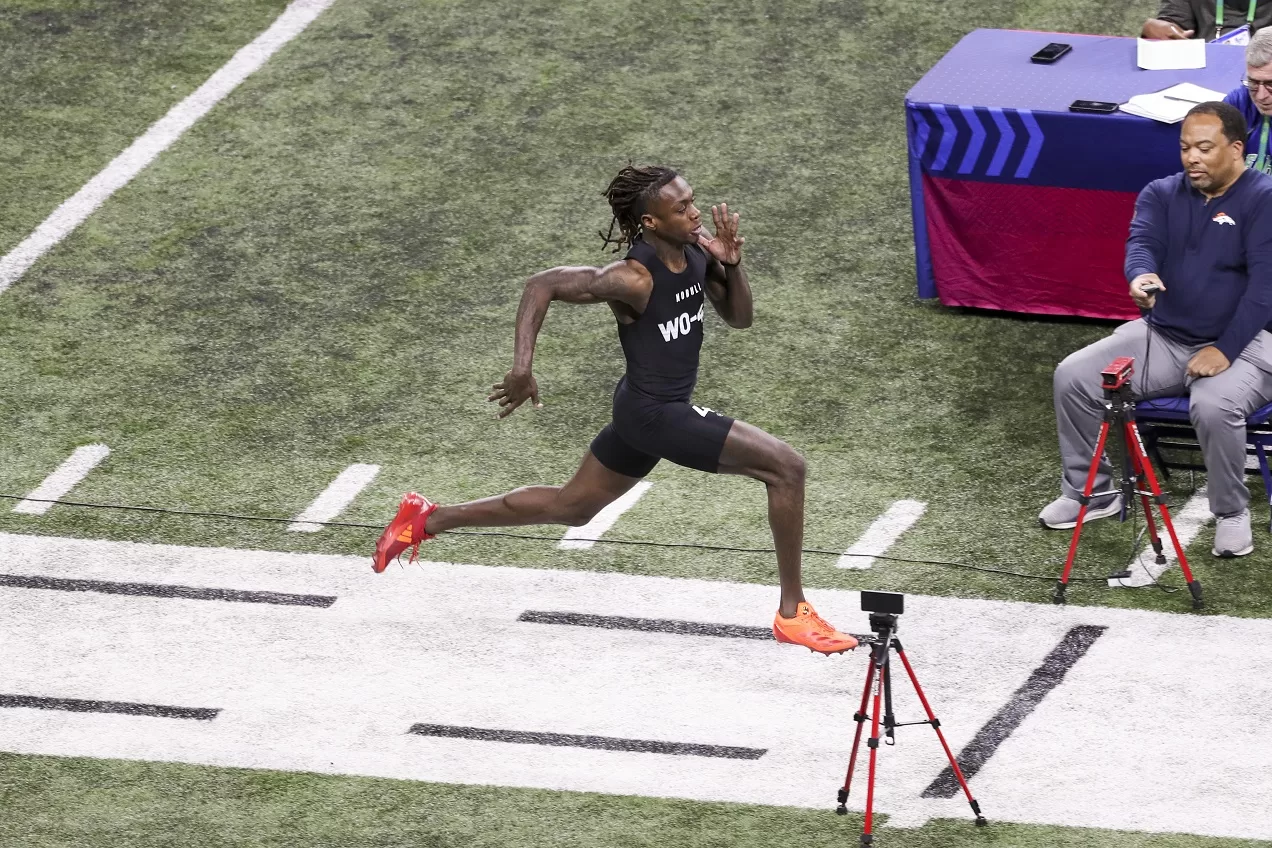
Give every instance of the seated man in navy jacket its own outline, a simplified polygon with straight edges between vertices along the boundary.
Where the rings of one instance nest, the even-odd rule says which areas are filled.
[[[1138,196],[1127,245],[1125,271],[1133,299],[1145,316],[1118,327],[1111,336],[1068,356],[1055,370],[1054,397],[1063,469],[1062,496],[1043,509],[1039,522],[1052,529],[1074,528],[1080,505],[1078,499],[1094,452],[1103,412],[1099,372],[1116,357],[1133,356],[1137,364],[1132,386],[1138,398],[1190,394],[1191,421],[1196,430],[1207,470],[1209,506],[1218,519],[1213,554],[1225,557],[1248,555],[1253,549],[1245,475],[1245,416],[1272,399],[1272,335],[1264,329],[1272,318],[1272,177],[1244,167],[1246,126],[1240,112],[1227,103],[1209,102],[1194,107],[1182,123],[1180,142],[1184,172],[1151,182]],[[1115,493],[1093,501],[1087,519],[1118,514],[1122,498]],[[1094,491],[1110,490],[1111,468],[1104,457]]]
[[[1236,107],[1243,115],[1247,129],[1245,158],[1246,166],[1272,175],[1272,141],[1268,138],[1272,115],[1272,28],[1265,28],[1254,35],[1245,49],[1246,72],[1242,84],[1226,95],[1223,101]]]

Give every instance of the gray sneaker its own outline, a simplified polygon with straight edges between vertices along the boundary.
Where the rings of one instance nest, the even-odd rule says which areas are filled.
[[[1081,506],[1080,502],[1066,496],[1061,496],[1046,506],[1039,515],[1039,522],[1044,528],[1061,530],[1074,528],[1077,524],[1077,519]],[[1084,518],[1084,522],[1120,514],[1122,506],[1122,499],[1119,493],[1100,500],[1093,500]]]
[[[1231,516],[1217,516],[1215,539],[1212,552],[1215,557],[1230,558],[1249,555],[1254,549],[1251,527],[1251,516],[1249,508]]]

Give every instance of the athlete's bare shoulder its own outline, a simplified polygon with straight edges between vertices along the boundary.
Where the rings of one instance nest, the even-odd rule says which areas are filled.
[[[613,303],[622,303],[632,308],[638,315],[645,309],[653,289],[653,278],[648,269],[638,261],[629,258],[617,261],[598,269],[598,278],[594,287],[600,299]]]
[[[630,285],[642,287],[648,291],[653,289],[653,277],[648,268],[638,260],[633,258],[627,258],[606,266],[604,270],[612,268],[627,280]]]
[[[551,292],[552,299],[579,304],[606,302],[627,304],[639,313],[646,307],[653,285],[653,279],[647,269],[637,261],[622,259],[602,267],[580,266],[563,266],[541,272],[530,279],[529,284],[547,287]]]

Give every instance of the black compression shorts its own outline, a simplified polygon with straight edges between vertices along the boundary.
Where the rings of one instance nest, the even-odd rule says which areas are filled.
[[[605,467],[622,475],[639,478],[647,475],[661,458],[683,466],[713,473],[718,471],[719,460],[726,438],[734,419],[705,407],[695,406],[686,401],[667,402],[651,398],[630,388],[624,378],[615,390],[613,405],[613,419],[592,442],[590,450]]]

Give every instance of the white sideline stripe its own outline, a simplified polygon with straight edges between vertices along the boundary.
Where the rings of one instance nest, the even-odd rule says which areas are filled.
[[[43,515],[54,505],[45,501],[57,500],[69,492],[96,466],[110,454],[110,448],[103,444],[93,444],[79,447],[55,470],[38,486],[26,495],[11,511],[31,515]]]
[[[195,91],[174,107],[71,197],[63,203],[25,239],[0,260],[0,293],[12,285],[46,252],[60,242],[116,191],[124,186],[216,104],[261,66],[279,49],[307,27],[333,0],[293,0],[268,29],[239,51]]]
[[[380,470],[379,465],[355,463],[346,468],[329,485],[304,511],[297,516],[287,529],[293,532],[317,532],[323,528],[322,522],[330,521],[342,512],[364,488],[372,482]]]
[[[884,554],[903,533],[916,523],[926,510],[926,502],[911,500],[901,500],[894,503],[868,527],[864,534],[836,561],[836,568],[867,569],[873,566],[874,557]]]
[[[1109,579],[1108,584],[1112,588],[1127,587],[1139,587],[1151,584],[1167,569],[1177,563],[1177,558],[1167,533],[1159,520],[1158,529],[1162,537],[1163,549],[1167,562],[1163,565],[1156,564],[1151,545],[1144,548],[1135,561],[1130,565],[1131,577],[1124,579]],[[1172,510],[1171,517],[1181,546],[1186,550],[1204,526],[1214,518],[1209,508],[1205,486],[1197,490],[1178,512]]]
[[[620,516],[634,505],[653,484],[642,480],[636,484],[633,488],[604,508],[586,525],[569,528],[558,545],[558,549],[587,549],[592,547],[616,522]]]

